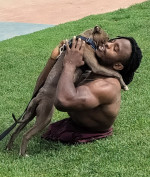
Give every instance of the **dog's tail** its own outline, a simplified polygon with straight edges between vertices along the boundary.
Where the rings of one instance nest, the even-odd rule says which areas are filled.
[[[31,121],[35,116],[36,109],[38,105],[38,102],[36,98],[33,98],[30,102],[27,108],[24,112],[22,116],[21,115],[22,120],[19,119],[21,118],[17,119],[16,118],[15,116],[12,112],[12,116],[16,124],[21,123],[25,123]]]
[[[15,116],[12,112],[12,116],[16,124],[21,123],[23,123],[27,121],[25,120],[16,119],[16,117]]]

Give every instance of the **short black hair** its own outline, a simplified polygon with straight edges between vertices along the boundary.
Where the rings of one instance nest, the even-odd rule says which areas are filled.
[[[125,83],[127,85],[133,80],[134,74],[138,67],[140,66],[141,60],[143,56],[142,57],[142,52],[134,38],[132,37],[117,36],[117,37],[113,39],[126,39],[130,41],[132,48],[132,52],[130,57],[125,64],[123,70],[122,70],[119,72],[122,76]]]

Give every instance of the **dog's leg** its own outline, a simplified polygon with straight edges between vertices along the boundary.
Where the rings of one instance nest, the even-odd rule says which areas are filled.
[[[24,120],[16,129],[14,133],[12,135],[6,147],[7,150],[11,150],[13,143],[16,138],[22,130],[35,116],[35,112],[38,102],[37,104],[37,99],[35,98],[33,99],[32,100],[29,105],[23,118]]]
[[[42,84],[43,86],[49,73],[55,64],[57,60],[55,58],[55,60],[50,58],[47,62],[46,65],[43,70],[40,74],[36,82],[36,84],[34,89],[33,96],[42,86]]]
[[[58,46],[57,45],[53,51],[52,51],[51,55],[44,68],[40,74],[36,82],[36,84],[34,89],[33,96],[42,86],[42,84],[43,86],[45,82],[49,73],[55,64],[59,55],[60,55],[60,49],[63,45],[65,42],[66,41],[61,41]]]
[[[26,151],[29,140],[35,135],[40,132],[49,124],[53,113],[54,107],[52,109],[49,113],[48,110],[48,104],[47,107],[47,112],[43,111],[42,112],[43,107],[43,103],[41,106],[40,104],[38,108],[37,109],[37,114],[36,121],[33,127],[23,135],[22,143],[20,149],[20,155],[22,156],[26,156]]]
[[[62,53],[58,60],[49,74],[44,84],[44,85],[39,91],[37,95],[34,99],[33,103],[31,103],[31,107],[29,104],[29,111],[37,109],[35,113],[37,117],[37,120],[34,126],[25,134],[24,134],[20,150],[20,155],[25,156],[27,145],[29,140],[40,131],[49,123],[49,116],[50,118],[52,114],[52,110],[54,102],[56,89],[57,84],[61,73],[62,67],[63,58],[65,53]],[[26,120],[26,118],[22,119],[25,120]],[[33,108],[34,106],[35,108],[35,109]]]
[[[25,121],[18,126],[15,131],[12,135],[6,147],[7,150],[11,150],[13,145],[13,143],[19,134],[28,123],[33,119],[35,115],[34,116],[34,112],[27,112],[24,118],[25,118],[26,121]]]
[[[10,139],[7,145],[6,144],[6,149],[9,150],[11,150],[13,145],[13,143],[16,138],[21,131],[22,129],[23,131],[23,129],[27,124],[29,122],[25,122],[25,123],[20,124],[16,129],[14,133],[12,134]]]

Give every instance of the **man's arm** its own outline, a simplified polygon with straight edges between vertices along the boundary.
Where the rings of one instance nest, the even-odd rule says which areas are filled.
[[[113,96],[109,95],[111,89],[108,83],[106,82],[100,82],[96,81],[91,83],[93,84],[88,84],[75,88],[74,83],[74,75],[76,68],[81,66],[84,64],[83,59],[83,53],[85,45],[85,43],[82,43],[80,39],[76,44],[76,42],[74,38],[71,50],[69,47],[67,42],[66,44],[67,48],[67,49],[63,64],[64,66],[62,73],[59,80],[56,93],[56,97],[55,104],[56,108],[62,111],[75,110],[83,110],[95,108],[101,104],[104,104],[112,101],[112,97]]]

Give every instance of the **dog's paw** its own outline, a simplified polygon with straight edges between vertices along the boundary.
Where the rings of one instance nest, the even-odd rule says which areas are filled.
[[[123,87],[125,88],[123,88],[125,92],[126,91],[129,90],[128,86],[127,85]]]
[[[5,150],[10,151],[12,150],[12,146],[7,145],[5,148]]]
[[[31,157],[27,154],[26,153],[23,157],[27,158]]]
[[[64,39],[63,41],[61,41],[59,45],[54,48],[51,54],[50,58],[54,60],[59,59],[57,58],[61,55],[63,47],[62,49],[62,47],[65,43]]]
[[[26,158],[30,156],[27,154],[23,154],[19,153],[20,158],[21,157],[25,157]]]
[[[26,157],[24,158],[29,157],[29,155],[20,151],[19,154],[20,157]]]

